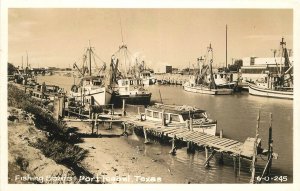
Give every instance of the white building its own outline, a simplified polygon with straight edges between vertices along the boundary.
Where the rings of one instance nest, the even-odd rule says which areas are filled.
[[[276,73],[280,71],[280,66],[284,72],[285,71],[288,70],[287,69],[284,63],[285,63],[285,58],[279,57],[268,57],[264,58],[252,57],[247,57],[242,59],[243,61],[243,66],[241,67],[240,72],[242,73],[243,81],[255,81],[260,78],[264,77],[268,72]],[[289,57],[289,61],[293,64],[293,57]]]

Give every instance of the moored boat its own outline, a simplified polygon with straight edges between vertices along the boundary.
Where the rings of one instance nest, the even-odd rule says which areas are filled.
[[[135,65],[131,69],[130,65],[132,61],[128,56],[130,54],[127,49],[127,46],[123,44],[116,53],[116,54],[112,56],[110,68],[111,68],[111,85],[114,91],[112,96],[111,103],[117,107],[121,106],[124,99],[126,104],[139,105],[149,105],[152,94],[144,87],[143,80],[139,76],[139,72]],[[124,57],[125,54],[128,57]]]
[[[101,105],[105,105],[110,103],[112,94],[112,90],[104,85],[101,77],[99,76],[86,76],[82,78],[79,84],[80,85],[73,85],[70,92],[70,96],[76,100],[74,101],[78,101],[84,104],[86,103],[94,105],[94,104]]]
[[[265,74],[264,78],[258,80],[257,79],[255,83],[249,83],[249,94],[259,96],[286,99],[293,99],[293,75],[292,71],[294,66],[290,63],[289,58],[288,52],[286,46],[286,42],[284,42],[284,38],[283,37],[280,43],[282,51],[281,53],[284,58],[284,65],[283,63],[275,64],[280,66],[281,67],[277,67],[277,72],[269,72]],[[286,70],[282,69],[286,67]]]
[[[201,59],[197,59],[199,65],[202,64],[202,66],[199,70],[194,76],[190,76],[190,77],[189,81],[183,84],[183,89],[186,91],[197,93],[213,95],[228,95],[233,93],[233,89],[225,87],[229,84],[226,84],[226,86],[222,84],[217,85],[215,81],[214,76],[212,69],[213,57],[213,50],[210,43],[210,45],[207,50],[207,54],[206,59]],[[205,61],[209,61],[209,63],[205,63]],[[207,58],[211,57],[208,60]]]
[[[280,90],[272,90],[268,88],[263,88],[258,86],[254,84],[249,83],[249,94],[259,96],[275,98],[288,99],[293,99],[293,90],[289,88],[287,88]]]
[[[180,126],[185,126],[188,128],[193,128],[190,130],[201,132],[212,135],[216,135],[217,129],[217,121],[208,118],[208,116],[205,110],[203,110],[189,106],[183,105],[169,105],[156,103],[156,104],[152,106],[148,106],[145,110],[145,115],[144,120],[149,121],[155,122],[164,121],[163,123],[168,127],[177,126],[182,125]]]
[[[92,74],[92,56],[94,56],[94,52],[91,47],[90,45],[87,49],[85,55],[84,53],[82,68],[80,69],[75,62],[73,67],[77,69],[81,76],[80,83],[76,85],[76,84],[73,85],[70,92],[69,97],[82,105],[87,105],[85,104],[94,105],[105,105],[110,103],[113,91],[109,84],[107,82],[104,75],[100,75],[100,72],[104,72],[104,67],[101,68],[98,72],[98,74]],[[89,66],[85,66],[86,63],[87,65],[89,61]],[[103,63],[103,66],[105,66],[105,63]],[[93,60],[95,61],[95,56]]]

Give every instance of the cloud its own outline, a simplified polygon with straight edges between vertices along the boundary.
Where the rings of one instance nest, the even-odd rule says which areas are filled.
[[[32,30],[33,28],[37,23],[33,21],[24,21],[20,22],[12,21],[14,22],[9,22],[8,27],[9,32],[8,37],[9,41],[20,41],[25,39],[28,38],[32,37]]]

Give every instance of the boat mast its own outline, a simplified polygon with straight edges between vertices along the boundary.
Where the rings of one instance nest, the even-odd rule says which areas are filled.
[[[23,55],[22,57],[22,70],[23,68]]]
[[[226,70],[227,68],[227,23],[226,25]]]
[[[213,59],[213,50],[211,46],[211,42],[208,48],[208,55],[210,51],[211,53],[211,58],[209,62],[210,71],[211,83],[210,88],[216,89],[216,87],[214,79],[212,67]]]
[[[27,59],[26,64],[27,62],[27,69],[28,67],[28,52],[26,50],[26,54],[27,58],[25,59]]]
[[[127,79],[127,73],[130,71],[127,71],[126,58],[127,51],[127,47],[124,43],[123,32],[121,18],[119,14],[120,24],[120,29],[121,35],[122,45],[119,49],[119,50],[123,49],[124,60],[125,76]],[[128,64],[130,65],[130,63]],[[128,67],[130,68],[130,66]]]
[[[282,41],[280,43],[282,51],[281,56],[281,60],[282,60],[282,56],[283,57],[286,59],[284,56],[285,54],[285,50],[286,52],[285,48],[286,42],[284,42],[284,38],[282,36]],[[280,75],[282,75],[282,61],[281,62],[280,65]]]
[[[89,46],[88,50],[89,54],[89,74],[91,77],[92,73],[91,60],[91,55],[92,49],[91,51],[90,39],[89,41]]]

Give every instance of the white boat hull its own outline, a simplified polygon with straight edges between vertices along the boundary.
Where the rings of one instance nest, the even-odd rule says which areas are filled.
[[[259,96],[270,97],[274,98],[289,99],[293,99],[293,92],[283,91],[279,91],[267,89],[258,87],[255,85],[249,84],[249,94]]]
[[[217,124],[210,124],[208,125],[204,125],[200,126],[196,127],[198,126],[193,127],[193,131],[197,132],[201,132],[207,134],[215,136],[217,131]]]
[[[91,100],[91,97],[94,97],[94,99],[97,105],[105,105],[110,103],[112,95],[112,90],[108,89],[104,87],[103,88],[99,88],[92,90],[84,91],[84,93],[81,93],[80,90],[76,93],[72,92],[70,93],[71,97],[74,97],[76,101],[82,101],[82,96],[83,96],[85,100]]]
[[[186,91],[196,93],[206,94],[213,95],[229,95],[233,93],[233,91],[234,90],[225,88],[219,89],[210,89],[206,87],[202,86],[197,86],[183,85],[183,89]]]

